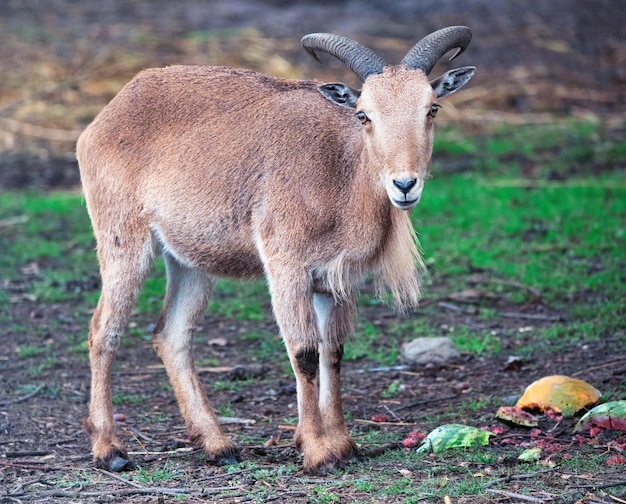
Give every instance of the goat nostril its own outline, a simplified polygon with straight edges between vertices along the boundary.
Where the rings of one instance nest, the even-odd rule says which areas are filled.
[[[404,179],[400,180],[393,180],[393,184],[404,194],[406,195],[415,185],[417,181],[416,179]]]

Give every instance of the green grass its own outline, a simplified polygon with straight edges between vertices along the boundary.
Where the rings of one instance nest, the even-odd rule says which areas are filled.
[[[133,475],[133,480],[144,485],[149,485],[173,479],[178,479],[183,476],[183,472],[177,464],[173,464],[168,460],[166,460],[164,465],[156,469],[149,469],[140,467],[139,466]]]
[[[467,273],[470,268],[485,269],[503,277],[513,278],[540,290],[551,299],[562,298],[583,289],[595,289],[608,286],[615,293],[620,289],[621,269],[624,265],[624,219],[626,215],[626,187],[620,187],[623,178],[617,174],[604,177],[607,183],[614,182],[616,187],[548,187],[544,188],[492,187],[484,175],[465,174],[442,178],[435,178],[427,185],[427,196],[415,212],[416,224],[427,263],[437,272],[452,274]]]
[[[141,395],[137,395],[127,394],[118,393],[118,394],[113,395],[112,401],[114,405],[132,404],[136,404],[144,402],[147,398]]]
[[[444,279],[449,286],[462,285],[471,271],[484,271],[491,276],[520,283],[538,290],[546,303],[567,313],[572,323],[563,327],[546,329],[545,338],[551,338],[551,332],[567,333],[571,336],[598,337],[626,329],[624,275],[626,268],[626,189],[623,168],[626,157],[626,141],[608,134],[602,124],[583,122],[539,126],[501,127],[492,134],[471,142],[456,130],[441,133],[435,149],[435,159],[442,158],[440,174],[436,160],[433,169],[434,177],[428,183],[421,203],[413,213],[426,261],[434,279]],[[463,157],[462,172],[445,173],[445,164]],[[521,302],[529,299],[529,292],[522,289],[509,299]],[[531,168],[522,169],[525,163],[531,163]]]

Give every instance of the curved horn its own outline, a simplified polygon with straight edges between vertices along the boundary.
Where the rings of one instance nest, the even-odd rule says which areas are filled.
[[[429,74],[437,62],[445,53],[454,48],[458,48],[457,52],[449,59],[452,60],[464,51],[467,47],[472,37],[472,32],[468,27],[462,26],[453,26],[436,31],[425,37],[415,44],[411,50],[406,54],[401,63],[409,69],[421,69],[427,75]]]
[[[300,40],[305,50],[314,58],[321,63],[316,51],[324,52],[333,56],[343,63],[363,82],[369,75],[381,73],[386,64],[380,55],[371,49],[347,37],[326,33],[313,33],[305,36]]]

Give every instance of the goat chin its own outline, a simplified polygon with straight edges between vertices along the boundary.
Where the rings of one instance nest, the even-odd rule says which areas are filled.
[[[166,265],[167,285],[162,311],[154,329],[154,347],[163,361],[193,443],[203,448],[208,460],[217,464],[239,461],[239,451],[221,429],[192,361],[192,332],[203,315],[217,277],[266,277],[274,313],[296,377],[299,419],[294,439],[308,471],[326,471],[342,463],[357,450],[345,425],[341,396],[340,371],[344,341],[355,331],[356,293],[364,278],[372,278],[377,296],[391,295],[401,311],[416,306],[420,295],[420,277],[425,271],[408,211],[419,202],[430,162],[438,99],[467,83],[474,70],[450,71],[431,85],[423,69],[434,66],[433,56],[468,44],[468,28],[458,27],[421,40],[398,66],[388,66],[374,52],[349,39],[318,33],[302,41],[308,52],[325,51],[345,62],[364,83],[360,93],[343,84],[273,78],[256,72],[219,67],[177,66],[143,71],[128,83],[78,138],[77,153],[84,192],[96,239],[103,289],[90,324],[91,399],[86,424],[97,466],[118,471],[132,466],[113,422],[111,370],[118,343],[159,245]],[[423,167],[413,172],[393,168],[400,166]],[[429,55],[429,62],[418,60],[421,54]]]

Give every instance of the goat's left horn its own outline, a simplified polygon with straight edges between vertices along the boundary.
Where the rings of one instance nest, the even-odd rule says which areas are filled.
[[[437,62],[445,53],[454,48],[458,48],[457,52],[449,59],[451,60],[461,54],[467,47],[472,37],[472,32],[468,27],[462,26],[453,26],[436,31],[425,37],[415,44],[411,50],[406,54],[401,63],[411,70],[420,69],[427,75],[431,72]]]
[[[321,62],[316,53],[317,50],[331,55],[343,62],[363,83],[369,75],[381,73],[384,67],[387,65],[380,55],[371,49],[347,37],[328,33],[313,33],[305,36],[300,40],[304,48],[312,57]]]

